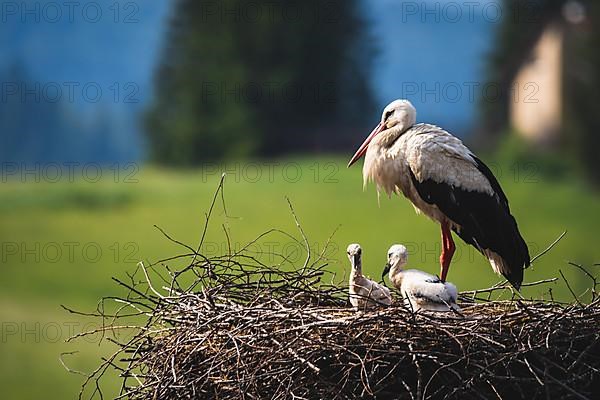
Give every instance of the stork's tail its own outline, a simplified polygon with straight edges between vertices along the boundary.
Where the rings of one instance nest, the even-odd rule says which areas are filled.
[[[529,267],[530,263],[530,257],[528,248],[518,229],[516,222],[513,216],[507,213],[499,225],[500,231],[495,240],[491,248],[484,249],[482,252],[488,259],[495,272],[502,275],[518,290],[519,290],[523,280],[523,273],[525,268]]]

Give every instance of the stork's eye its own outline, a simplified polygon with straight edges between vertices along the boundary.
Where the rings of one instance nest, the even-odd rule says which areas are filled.
[[[387,120],[393,113],[393,111],[387,111],[384,116],[384,120]]]
[[[391,258],[393,254],[394,253],[389,252],[391,253],[388,253],[388,258]]]

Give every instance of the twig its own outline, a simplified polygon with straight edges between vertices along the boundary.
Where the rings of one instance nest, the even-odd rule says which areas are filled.
[[[461,295],[465,295],[470,294],[476,295],[482,293],[493,292],[499,290],[511,289],[513,287],[508,285],[498,286],[495,285],[491,287],[483,289],[479,289],[468,291],[464,291],[460,292]],[[522,284],[521,287],[528,287],[535,286],[547,283],[551,283],[557,281],[558,278],[550,278],[532,282]]]
[[[583,306],[578,297],[574,292],[565,276],[564,275],[562,271],[562,270],[559,269],[559,272],[564,281],[566,285],[573,297],[579,306]]]
[[[553,243],[540,253],[532,258],[530,262],[532,264],[538,259],[547,253],[567,234],[567,230],[565,230]]]
[[[287,197],[286,196],[286,201],[287,201],[291,212],[297,227],[298,228],[300,232],[304,242],[307,255],[306,259],[302,268],[302,272],[306,271],[306,269],[310,260],[311,254],[311,252],[310,245],[302,227],[300,224],[298,219],[291,202],[289,198]]]
[[[65,370],[71,373],[88,377],[88,374],[85,373],[78,370],[71,369],[71,368],[67,366],[64,360],[64,356],[69,355],[71,355],[79,353],[79,351],[72,351],[70,352],[64,352],[59,355],[59,361]]]
[[[209,224],[210,219],[217,197],[219,193],[223,188],[223,186],[226,174],[223,173],[219,182],[219,184],[213,198],[208,212],[205,217],[206,219],[202,233],[200,241],[198,245],[191,264],[192,265],[195,263],[197,255],[200,251],[204,242],[207,231]]]

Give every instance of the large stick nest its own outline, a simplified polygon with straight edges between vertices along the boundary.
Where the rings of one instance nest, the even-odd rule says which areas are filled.
[[[394,306],[371,311],[352,311],[347,300],[347,287],[325,283],[326,266],[321,253],[312,261],[308,246],[306,262],[300,267],[292,267],[284,262],[273,265],[262,262],[242,249],[220,257],[205,257],[182,243],[190,252],[146,267],[141,264],[130,280],[118,282],[129,289],[129,295],[118,302],[123,304],[115,315],[96,314],[112,320],[105,330],[118,328],[120,319],[136,314],[145,321],[129,340],[119,343],[119,350],[87,378],[86,385],[96,382],[110,368],[118,370],[123,382],[121,397],[140,399],[216,398],[221,399],[322,399],[372,398],[431,399],[456,398],[469,399],[559,398],[600,399],[600,302],[593,277],[592,301],[586,305],[577,302],[571,305],[550,301],[533,301],[515,297],[503,301],[483,299],[481,295],[507,289],[499,286],[462,295],[463,313],[413,313],[404,307],[397,294]],[[174,273],[165,267],[169,261],[188,259],[186,267]]]

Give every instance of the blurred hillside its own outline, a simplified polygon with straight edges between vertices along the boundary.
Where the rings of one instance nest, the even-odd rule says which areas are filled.
[[[102,0],[91,2],[43,2],[32,0],[1,3],[0,11],[0,160],[20,163],[49,162],[84,162],[89,161],[116,162],[138,160],[144,156],[144,137],[139,120],[151,93],[151,77],[165,29],[164,24],[171,1],[159,0],[145,3]]]

